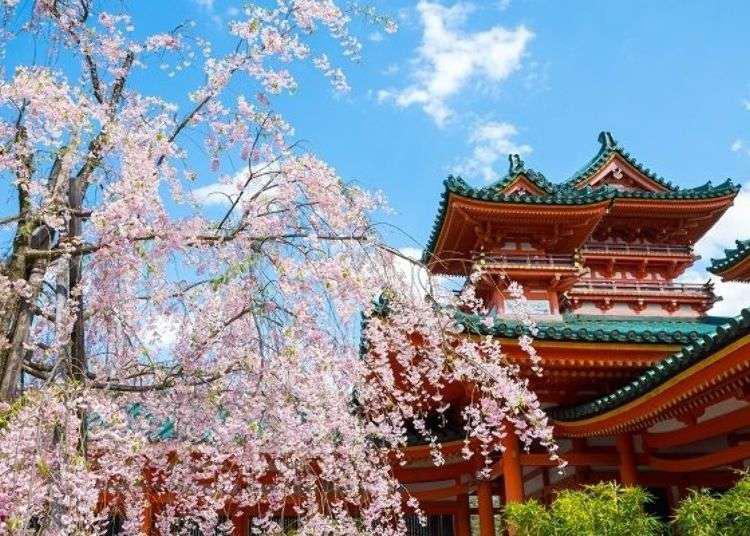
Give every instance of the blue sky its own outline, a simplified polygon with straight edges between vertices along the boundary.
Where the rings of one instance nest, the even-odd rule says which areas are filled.
[[[349,97],[339,100],[316,93],[316,113],[301,107],[293,112],[300,134],[347,178],[358,179],[368,187],[384,189],[396,213],[391,220],[405,233],[392,239],[402,246],[412,246],[407,235],[423,246],[430,232],[445,175],[458,171],[474,185],[506,171],[508,151],[522,152],[527,163],[555,182],[568,178],[597,151],[597,132],[608,129],[630,151],[654,171],[684,187],[730,178],[742,183],[750,182],[750,46],[744,21],[750,20],[750,4],[743,2],[548,2],[532,0],[461,2],[446,1],[379,3],[380,9],[395,14],[401,22],[398,34],[366,42],[361,64],[348,68],[353,89]],[[750,183],[733,208],[696,249],[705,258],[685,275],[687,280],[706,281],[705,261],[737,238],[750,238]],[[714,314],[733,314],[750,303],[747,286],[716,283],[725,300],[714,308]]]
[[[365,45],[360,63],[342,62],[353,90],[344,96],[334,94],[326,80],[313,68],[297,70],[301,88],[296,96],[279,98],[276,104],[296,127],[296,133],[306,146],[336,167],[342,177],[385,192],[395,212],[385,218],[399,230],[389,232],[389,240],[399,247],[421,247],[429,236],[446,174],[460,172],[467,181],[478,185],[507,170],[507,152],[522,152],[527,165],[544,173],[553,183],[566,179],[597,151],[597,133],[608,129],[634,155],[657,173],[685,187],[730,177],[743,184],[750,181],[750,51],[746,23],[750,18],[750,2],[645,1],[618,2],[515,0],[456,1],[452,0],[364,2],[399,20],[399,31],[391,36],[359,21],[352,26]],[[218,31],[243,3],[230,0],[165,0],[132,4],[139,32],[165,31],[187,18],[197,21],[197,30],[218,38]],[[716,256],[735,238],[750,238],[750,185],[721,225],[700,244],[697,251],[705,257]],[[151,73],[143,73],[141,83],[178,100],[178,90],[195,86],[199,79],[180,74],[169,83],[150,81]],[[721,286],[731,296],[714,311],[729,315],[750,301],[748,290]],[[21,63],[30,50],[10,48],[5,64]],[[695,281],[708,279],[700,262],[686,277]],[[207,170],[196,186],[206,186],[217,180]],[[340,61],[329,41],[320,37],[321,46]]]

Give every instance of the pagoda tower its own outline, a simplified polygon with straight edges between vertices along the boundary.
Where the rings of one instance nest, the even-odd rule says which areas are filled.
[[[502,503],[534,498],[547,503],[558,490],[604,481],[643,486],[658,499],[658,514],[666,516],[689,487],[727,488],[737,480],[737,468],[750,467],[750,307],[730,319],[706,314],[718,298],[710,284],[681,283],[679,277],[696,261],[694,246],[732,204],[740,188],[729,181],[683,189],[656,175],[630,155],[608,132],[600,133],[598,151],[582,169],[566,180],[552,184],[543,174],[527,167],[518,155],[510,155],[507,175],[483,188],[472,187],[460,177],[448,177],[423,260],[433,274],[467,277],[476,270],[482,271],[477,287],[493,318],[456,311],[466,337],[491,336],[501,340],[508,360],[518,365],[547,412],[568,468],[560,475],[542,450],[521,451],[511,435],[504,453],[494,462],[490,479],[477,475],[474,460],[460,456],[465,444],[460,421],[454,418],[471,395],[471,386],[453,385],[446,400],[451,406],[433,425],[447,463],[438,467],[432,463],[429,446],[415,443],[405,447],[406,464],[394,468],[394,473],[428,513],[427,533],[415,526],[409,533],[447,536],[494,535]],[[523,299],[538,321],[533,337],[544,371],[541,377],[535,376],[517,338],[528,331],[511,313],[518,304],[518,292],[507,292],[514,281],[523,286]],[[714,260],[709,270],[727,280],[750,280],[750,242],[738,242],[723,260]]]
[[[480,267],[486,275],[479,289],[487,304],[498,314],[510,312],[514,304],[505,291],[508,283],[515,280],[523,285],[529,309],[542,317],[559,318],[561,314],[691,318],[703,316],[717,299],[710,284],[677,283],[676,279],[697,259],[693,249],[695,242],[708,231],[731,204],[739,188],[730,181],[686,189],[676,187],[640,164],[614,140],[609,132],[600,133],[600,150],[580,171],[564,183],[552,184],[540,172],[527,168],[518,155],[510,155],[508,174],[484,188],[473,188],[458,177],[448,177],[435,229],[423,258],[432,272],[439,274],[465,275]]]

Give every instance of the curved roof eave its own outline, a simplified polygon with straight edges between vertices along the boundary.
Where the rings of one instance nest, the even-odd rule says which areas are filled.
[[[737,316],[716,327],[712,333],[706,334],[686,345],[679,351],[669,356],[647,370],[633,381],[611,393],[588,402],[571,406],[561,406],[548,410],[549,417],[564,422],[576,421],[593,417],[612,411],[647,394],[678,374],[684,371],[746,335],[750,334],[750,308],[746,308]]]
[[[736,247],[732,249],[725,249],[723,258],[710,260],[710,266],[706,269],[713,274],[720,275],[724,272],[732,268],[750,257],[750,239],[740,241],[740,240],[735,241]]]
[[[437,215],[426,247],[421,260],[427,264],[433,254],[447,214],[450,197],[455,196],[477,201],[501,204],[511,203],[516,204],[578,206],[594,204],[603,201],[619,199],[674,200],[702,200],[736,195],[740,189],[740,185],[733,183],[730,178],[715,186],[710,182],[695,188],[660,192],[620,191],[607,187],[593,189],[588,187],[580,189],[558,187],[553,194],[541,195],[527,195],[517,194],[507,195],[488,187],[474,189],[460,177],[450,175],[444,182],[444,190],[441,196]]]

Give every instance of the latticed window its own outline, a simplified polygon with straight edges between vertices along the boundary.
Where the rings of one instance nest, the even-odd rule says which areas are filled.
[[[417,516],[413,514],[406,515],[407,533],[410,536],[454,536],[453,523],[453,516],[449,514],[428,515],[426,526],[421,525]]]

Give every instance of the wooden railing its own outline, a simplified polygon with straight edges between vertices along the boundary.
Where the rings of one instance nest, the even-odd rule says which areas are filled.
[[[489,254],[485,253],[474,253],[474,262],[483,261],[488,264],[508,266],[549,267],[553,267],[570,268],[574,267],[575,259],[573,255],[550,254],[541,255],[535,254],[506,254],[493,253]]]
[[[655,293],[665,293],[696,294],[703,295],[713,293],[713,286],[710,282],[703,284],[648,281],[634,281],[590,280],[584,280],[578,282],[573,286],[572,291],[581,290],[593,290],[591,291],[603,290],[616,292]]]
[[[692,255],[693,251],[692,247],[687,245],[640,244],[627,244],[596,242],[585,243],[582,249],[582,253],[623,253],[636,255],[649,254],[653,255],[688,256]]]

